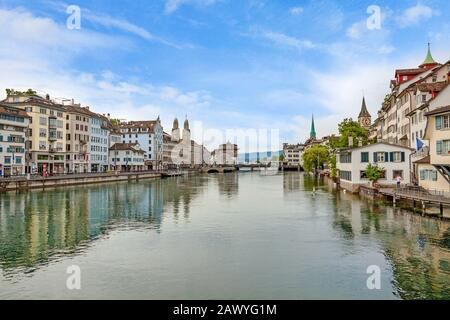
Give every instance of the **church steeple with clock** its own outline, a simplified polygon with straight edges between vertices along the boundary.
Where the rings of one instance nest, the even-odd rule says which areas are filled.
[[[367,109],[365,98],[364,96],[363,98],[362,105],[360,113],[358,117],[358,122],[360,125],[362,127],[368,130],[369,129],[370,129],[372,123],[371,120],[371,116]]]

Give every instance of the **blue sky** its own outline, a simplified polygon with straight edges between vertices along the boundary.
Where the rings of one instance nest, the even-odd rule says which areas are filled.
[[[30,87],[58,98],[73,98],[99,112],[130,120],[162,118],[165,129],[169,131],[174,116],[183,119],[187,114],[191,122],[201,121],[203,127],[219,129],[254,128],[279,129],[282,140],[290,142],[304,141],[308,133],[311,114],[315,113],[318,135],[325,135],[335,132],[339,121],[345,117],[357,117],[364,91],[371,113],[375,114],[386,92],[395,68],[417,67],[425,57],[427,40],[431,41],[435,59],[444,62],[450,59],[450,24],[448,17],[450,2],[446,0],[365,1],[235,0],[188,0],[82,1],[64,2],[45,0],[26,1],[18,0],[0,0],[0,34],[2,41],[0,52],[0,88],[26,89]],[[370,30],[366,27],[367,7],[378,4],[382,13],[381,30]],[[78,5],[81,9],[81,30],[67,30],[67,5]]]

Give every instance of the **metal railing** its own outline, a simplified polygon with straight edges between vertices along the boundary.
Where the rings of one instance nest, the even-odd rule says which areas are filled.
[[[418,187],[400,187],[402,188],[397,188],[393,190],[394,194],[399,195],[409,196],[417,198],[424,198],[436,201],[442,200],[443,198],[446,200],[450,200],[450,192],[446,192],[439,190],[426,190],[422,188]]]

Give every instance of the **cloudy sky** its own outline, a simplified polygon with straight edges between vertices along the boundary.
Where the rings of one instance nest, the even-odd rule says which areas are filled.
[[[159,114],[167,131],[176,115],[182,122],[186,114],[192,122],[200,120],[205,128],[225,129],[252,128],[279,129],[282,140],[292,142],[304,141],[308,134],[311,114],[315,115],[318,134],[322,136],[335,132],[339,121],[346,117],[357,117],[364,91],[370,111],[374,115],[388,90],[389,80],[393,77],[395,68],[416,67],[424,60],[428,40],[432,43],[432,50],[436,60],[444,62],[450,59],[450,23],[448,19],[449,0],[362,1],[320,0],[154,0],[115,1],[100,0],[63,2],[47,0],[0,0],[0,98],[4,96],[4,88],[26,89],[33,88],[42,94],[48,93],[55,98],[72,98],[100,113],[111,113],[114,117],[131,120],[155,119]],[[67,9],[70,4],[81,7],[81,29],[67,29]],[[381,29],[367,28],[368,8],[371,4],[381,7]]]

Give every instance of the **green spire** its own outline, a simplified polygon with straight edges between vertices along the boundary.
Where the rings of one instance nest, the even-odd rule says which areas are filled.
[[[312,117],[311,131],[310,134],[310,139],[316,139],[316,133],[315,129],[314,114]]]
[[[436,62],[433,58],[431,53],[430,44],[429,42],[428,44],[428,50],[427,55],[424,62],[423,61],[422,66],[425,65],[432,64],[436,64]]]

